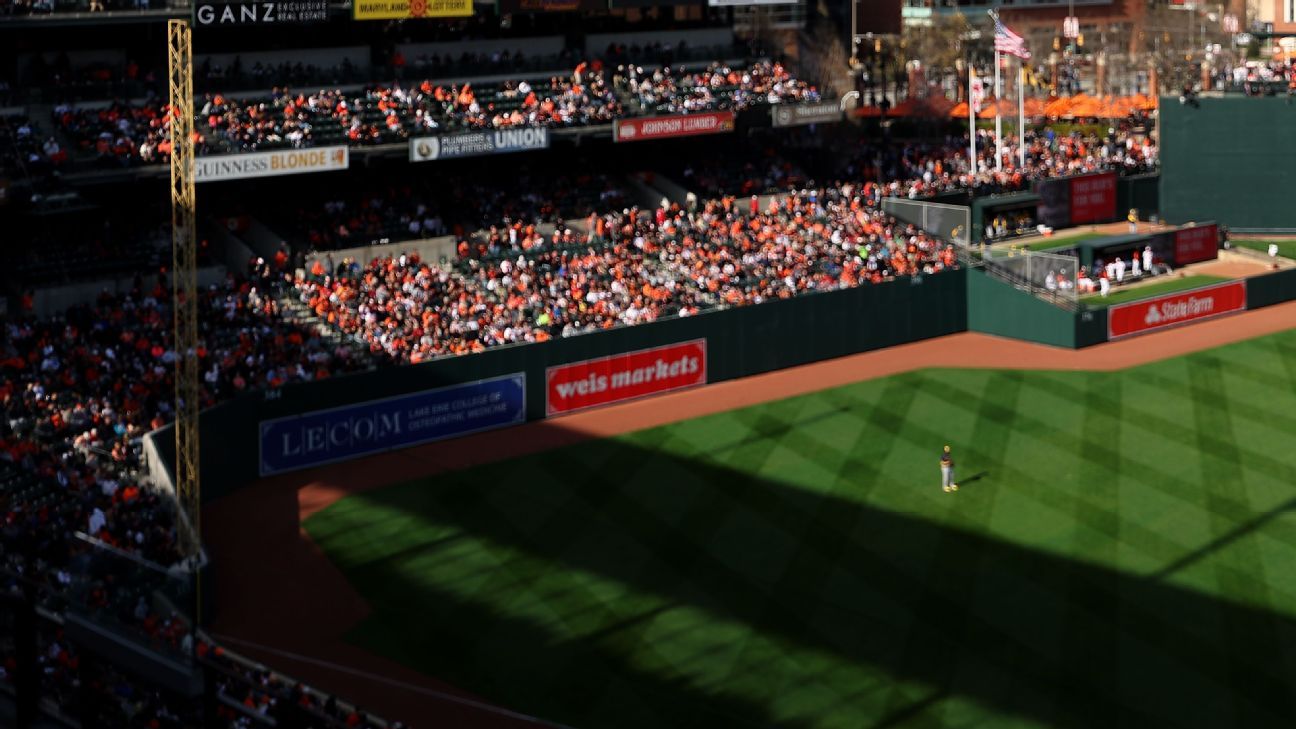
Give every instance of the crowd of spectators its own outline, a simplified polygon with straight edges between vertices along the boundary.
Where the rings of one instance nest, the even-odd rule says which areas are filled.
[[[632,94],[642,109],[649,113],[673,114],[719,109],[741,110],[758,103],[818,102],[821,98],[816,87],[792,76],[782,64],[764,61],[736,69],[720,63],[711,64],[701,71],[693,72],[667,67],[645,71],[642,67],[629,66],[619,77],[627,93]]]
[[[75,529],[153,562],[168,565],[176,561],[174,526],[156,518],[162,502],[141,484],[140,436],[168,422],[172,409],[174,359],[170,286],[162,276],[150,280],[138,279],[130,294],[103,294],[95,304],[74,307],[58,318],[43,320],[23,316],[11,317],[5,327],[0,363],[5,375],[0,390],[5,422],[0,423],[0,458],[21,466],[37,488],[30,495],[35,500],[51,492],[77,495],[50,508],[28,510],[21,499],[7,503],[6,524],[37,517],[46,528],[39,531],[43,539],[64,540]],[[358,366],[344,349],[335,351],[316,333],[287,324],[279,314],[277,300],[250,280],[231,279],[206,291],[199,304],[205,342],[200,353],[204,384],[204,407],[244,391],[329,376]],[[56,543],[39,545],[36,553],[47,555],[64,552]]]
[[[668,69],[646,72],[640,67],[620,68],[612,77],[598,60],[579,63],[570,74],[540,79],[520,79],[487,84],[436,84],[431,81],[370,86],[350,93],[335,88],[304,92],[275,87],[266,97],[236,98],[216,93],[205,94],[197,104],[194,134],[201,155],[332,144],[360,145],[399,142],[415,135],[462,130],[520,127],[567,127],[606,124],[627,115],[625,101],[637,95],[641,104],[650,104],[655,112],[700,110],[714,108],[741,109],[756,103],[818,99],[815,88],[795,79],[780,64],[758,63],[741,70],[715,65],[695,74]],[[169,110],[158,100],[141,104],[117,102],[94,108],[61,104],[54,108],[54,121],[83,154],[111,164],[160,163],[169,158]]]
[[[1249,96],[1263,96],[1278,93],[1296,94],[1296,70],[1288,61],[1249,61],[1237,66],[1219,68],[1216,82],[1224,88],[1242,92]]]
[[[1111,169],[1126,175],[1154,171],[1157,165],[1157,148],[1152,139],[1113,129],[1102,137],[1077,131],[1069,134],[1031,133],[1026,137],[1026,166],[1019,166],[1020,141],[1017,137],[1005,137],[1002,166],[996,170],[994,135],[984,130],[978,131],[978,169],[973,175],[968,157],[969,144],[966,138],[950,139],[943,144],[908,144],[898,147],[867,144],[844,158],[843,174],[885,181],[880,190],[885,195],[914,198],[954,190],[969,190],[976,194],[992,194],[1027,189],[1033,179],[1069,175]]]
[[[94,12],[147,10],[153,7],[164,7],[165,3],[155,0],[0,0],[0,16],[42,15],[63,12]]]
[[[55,137],[44,133],[40,125],[23,116],[0,117],[0,171],[5,171],[20,177],[39,176],[58,170],[67,164],[69,158],[67,152]]]
[[[501,344],[539,341],[674,316],[689,316],[707,308],[754,304],[807,292],[881,282],[899,275],[936,272],[957,264],[951,248],[869,207],[863,188],[848,184],[827,189],[796,191],[761,208],[757,197],[712,199],[690,207],[668,204],[653,210],[627,209],[589,217],[584,231],[558,230],[549,238],[495,239],[494,246],[465,240],[460,243],[460,259],[454,266],[431,264],[414,255],[378,258],[364,268],[319,266],[300,274],[296,282],[299,298],[323,320],[364,343],[374,353],[413,363],[440,356],[470,353]]]
[[[524,171],[491,184],[460,179],[413,180],[368,188],[363,192],[336,195],[323,202],[291,209],[283,219],[300,250],[320,251],[452,234],[462,239],[479,230],[486,230],[486,236],[514,237],[536,235],[536,225],[557,224],[567,219],[585,217],[595,210],[623,205],[625,192],[612,176],[593,172],[559,174],[542,178]]]
[[[116,624],[155,649],[186,655],[195,647],[188,620],[155,604],[158,589],[128,575],[138,571],[167,582],[164,568],[179,562],[174,502],[146,482],[141,436],[171,420],[175,354],[172,344],[171,290],[164,276],[153,279],[137,279],[129,294],[102,294],[94,304],[73,307],[57,318],[40,320],[20,312],[6,322],[0,342],[0,538],[0,570],[22,578],[40,604],[55,608],[68,605]],[[248,277],[233,277],[204,291],[200,300],[202,403],[205,407],[243,392],[321,378],[368,366],[369,362],[310,329],[292,323],[280,313],[278,299],[270,293],[281,273],[263,261]],[[115,727],[118,717],[176,717],[178,709],[151,690],[122,679],[103,685],[104,702],[92,710]],[[281,680],[272,687],[256,671],[232,672],[221,689],[258,713],[285,697],[290,684]],[[59,642],[44,655],[47,696],[57,696],[82,678],[74,669],[60,678],[76,656]],[[370,726],[365,717],[320,701],[318,708],[337,726]],[[77,691],[78,700],[99,694]],[[233,715],[231,726],[245,726]]]

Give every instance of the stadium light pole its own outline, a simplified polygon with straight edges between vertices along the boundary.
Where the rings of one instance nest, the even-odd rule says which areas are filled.
[[[172,207],[173,286],[175,373],[175,478],[174,482],[179,516],[178,537],[183,554],[194,567],[201,552],[200,524],[199,419],[200,387],[198,353],[199,335],[197,309],[198,292],[195,229],[195,202],[192,70],[192,29],[187,19],[168,20],[168,69],[171,137],[170,192]],[[193,570],[195,600],[194,623],[200,624],[201,595],[197,568]]]

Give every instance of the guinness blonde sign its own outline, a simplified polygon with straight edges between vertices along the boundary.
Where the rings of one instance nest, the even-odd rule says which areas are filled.
[[[195,183],[344,170],[349,166],[348,148],[344,146],[280,150],[264,152],[196,157],[195,162]]]

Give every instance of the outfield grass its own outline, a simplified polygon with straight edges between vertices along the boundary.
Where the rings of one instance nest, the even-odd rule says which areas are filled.
[[[1197,288],[1230,280],[1223,277],[1207,275],[1194,275],[1181,278],[1176,277],[1140,286],[1115,290],[1105,298],[1100,295],[1092,295],[1083,297],[1079,300],[1091,308],[1101,308],[1169,293]]]
[[[306,528],[374,609],[349,638],[355,643],[513,708],[585,728],[777,726],[800,727],[1281,727],[1296,716],[1296,410],[1296,331],[1116,373],[927,370],[856,384],[345,498],[307,521]],[[939,489],[938,456],[945,443],[952,444],[963,489],[951,495]]]
[[[1296,260],[1296,239],[1276,240],[1246,240],[1230,239],[1231,245],[1243,247],[1259,251],[1267,255],[1268,253],[1268,246],[1272,243],[1278,244],[1278,255],[1290,259]]]

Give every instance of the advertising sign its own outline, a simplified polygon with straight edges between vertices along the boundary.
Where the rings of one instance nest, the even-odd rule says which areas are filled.
[[[1145,333],[1181,324],[1198,321],[1230,313],[1243,311],[1246,307],[1246,291],[1245,280],[1239,280],[1208,287],[1110,307],[1108,311],[1108,338],[1112,340],[1128,336]]]
[[[490,379],[281,418],[260,423],[260,472],[262,476],[343,461],[366,455],[525,422],[525,373],[516,373]]]
[[[348,169],[349,161],[348,147],[343,146],[280,150],[265,152],[195,157],[195,183],[342,170]]]
[[[1102,174],[1081,176],[1070,179],[1070,224],[1075,225],[1099,222],[1109,222],[1116,219],[1116,193],[1117,177],[1115,172],[1107,172]]]
[[[1173,232],[1174,261],[1177,266],[1218,258],[1218,243],[1219,239],[1218,226],[1214,224],[1184,228]]]
[[[568,12],[580,11],[589,12],[608,10],[607,0],[497,0],[496,5],[498,14],[527,13]]]
[[[354,20],[380,20],[418,18],[466,17],[472,16],[473,0],[353,0]]]
[[[474,132],[415,138],[409,141],[409,162],[418,162],[544,149],[549,148],[550,138],[549,130],[544,128],[520,128],[501,130]]]
[[[656,117],[626,119],[616,120],[614,127],[614,142],[628,142],[733,132],[735,115],[730,111],[702,113]]]
[[[786,127],[812,124],[837,122],[841,119],[842,114],[838,101],[826,101],[824,102],[796,104],[776,104],[770,106],[772,123],[773,127]]]
[[[328,0],[282,0],[264,1],[246,0],[242,2],[199,2],[194,5],[194,24],[201,27],[225,27],[319,22],[328,21]]]
[[[546,369],[546,415],[551,416],[703,384],[707,382],[706,339],[699,339],[552,367]]]

